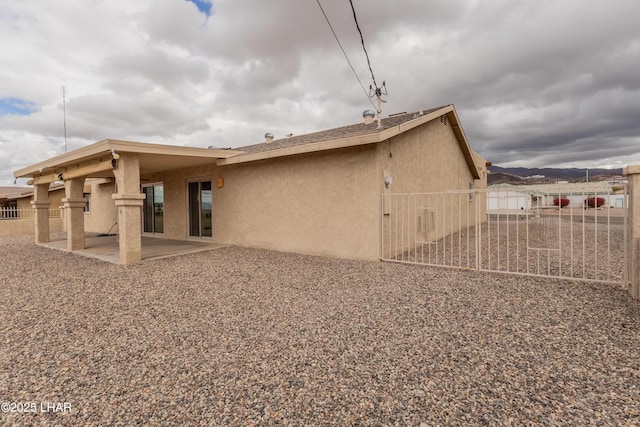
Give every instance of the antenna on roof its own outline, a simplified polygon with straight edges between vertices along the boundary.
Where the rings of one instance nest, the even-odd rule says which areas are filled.
[[[378,129],[382,128],[381,121],[381,112],[382,114],[381,106],[381,102],[387,102],[381,99],[382,95],[387,95],[386,84],[384,80],[381,87],[376,87],[374,91],[372,87],[374,86],[370,85],[370,93],[369,95],[371,98],[375,96],[377,99],[377,120],[378,124],[377,127]]]
[[[64,143],[65,153],[67,153],[67,145],[66,124],[66,104],[65,91],[65,87],[63,84],[62,88],[63,106],[63,119],[64,139]]]

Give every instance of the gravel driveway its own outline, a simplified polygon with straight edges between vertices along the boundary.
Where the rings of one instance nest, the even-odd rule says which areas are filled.
[[[27,237],[1,239],[2,291],[0,301],[0,402],[14,402],[13,412],[0,413],[0,425],[419,425],[638,425],[640,421],[640,307],[621,289],[611,285],[531,278],[386,263],[351,261],[234,247],[142,263],[124,267],[38,247]]]

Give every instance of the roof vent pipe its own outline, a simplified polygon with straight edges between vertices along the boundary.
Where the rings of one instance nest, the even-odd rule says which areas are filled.
[[[369,124],[373,123],[376,113],[372,110],[366,110],[363,112],[364,124]]]
[[[273,134],[268,132],[269,133],[265,133],[265,143],[271,143],[273,141],[274,137],[274,135]]]

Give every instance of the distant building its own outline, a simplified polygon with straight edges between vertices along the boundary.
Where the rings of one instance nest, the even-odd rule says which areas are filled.
[[[601,198],[605,200],[602,207],[617,208],[625,207],[628,202],[627,195],[622,192],[623,186],[612,185],[604,181],[599,182],[579,183],[571,183],[563,182],[556,184],[544,184],[520,186],[505,184],[493,185],[488,187],[487,206],[488,211],[502,210],[517,211],[539,208],[555,207],[555,199],[564,198],[569,200],[568,208],[584,208],[588,198]]]

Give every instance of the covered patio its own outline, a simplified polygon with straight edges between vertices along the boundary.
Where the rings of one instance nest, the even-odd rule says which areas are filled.
[[[153,237],[141,236],[141,260],[146,260],[163,258],[188,254],[222,248],[228,245],[197,241],[173,240]],[[98,259],[103,261],[117,264],[120,263],[119,254],[119,240],[117,235],[110,235],[108,236],[86,237],[84,249],[75,250],[71,252],[87,257]],[[41,246],[58,250],[67,251],[67,240],[58,240],[46,243],[42,243]]]
[[[154,253],[153,246],[157,250],[162,244],[148,242],[143,246],[141,210],[146,196],[141,191],[141,175],[156,173],[174,169],[191,168],[213,163],[219,159],[231,157],[242,152],[225,149],[211,149],[173,146],[107,139],[16,171],[13,175],[17,178],[32,178],[28,183],[34,185],[34,195],[31,203],[34,209],[35,243],[43,245],[50,243],[49,208],[48,190],[51,183],[58,181],[64,182],[66,197],[62,199],[67,237],[64,244],[66,250],[98,254],[101,250],[108,259],[117,258],[117,263],[126,264],[138,262],[153,255],[144,256],[145,245],[148,254]],[[117,255],[101,243],[85,238],[84,209],[86,201],[82,195],[86,178],[115,179],[116,191],[112,196],[117,212],[117,221],[119,233],[117,241]],[[53,241],[53,248],[63,244]],[[164,245],[167,249],[176,245]]]

